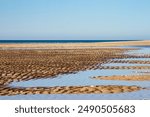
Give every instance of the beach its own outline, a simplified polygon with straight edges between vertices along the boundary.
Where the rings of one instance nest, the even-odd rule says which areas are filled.
[[[149,45],[150,41],[148,40],[140,40],[138,41],[129,41],[113,42],[101,42],[85,43],[16,43],[18,44],[10,43],[9,44],[7,43],[0,44],[0,48],[5,48],[3,49],[8,48],[45,48],[43,49],[52,48],[56,49],[69,48],[75,48],[73,49],[84,47],[90,48],[91,47],[112,47],[116,46],[114,47],[119,46],[149,46],[150,44]]]
[[[89,71],[100,70],[97,72],[105,70],[107,74],[107,70],[126,70],[136,72],[133,74],[128,74],[119,75],[121,74],[111,75],[107,76],[102,73],[100,74],[93,74],[87,78],[96,82],[101,80],[130,81],[138,81],[138,82],[147,81],[147,83],[150,79],[150,73],[149,75],[150,66],[150,53],[143,53],[135,54],[134,52],[138,51],[142,46],[146,47],[150,47],[150,41],[127,41],[123,42],[107,42],[85,43],[28,43],[30,44],[25,43],[21,44],[21,43],[14,44],[10,43],[6,44],[0,44],[0,72],[1,76],[0,81],[0,96],[25,95],[44,94],[45,95],[57,94],[111,94],[140,91],[143,90],[149,90],[149,88],[145,86],[141,86],[133,84],[134,85],[126,85],[122,84],[112,85],[111,84],[105,85],[101,84],[97,85],[85,83],[80,81],[78,81],[82,83],[66,86],[67,85],[60,86],[50,85],[45,87],[41,86],[34,86],[34,83],[32,87],[20,86],[18,87],[12,84],[14,83],[27,82],[39,80],[43,80],[47,79],[51,82],[53,79],[57,79],[58,76],[63,77],[63,75],[71,74],[72,75],[76,74],[82,71],[88,73],[88,69]],[[66,79],[66,82],[71,82],[71,76],[70,81]],[[53,81],[52,84],[56,84]],[[126,64],[124,65],[119,65],[120,64]],[[118,65],[113,65],[117,63]],[[59,81],[61,82],[61,77]],[[65,82],[65,79],[62,81]],[[84,78],[84,76],[81,77]]]

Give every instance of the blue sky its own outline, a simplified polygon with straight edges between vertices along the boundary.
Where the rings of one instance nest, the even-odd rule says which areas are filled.
[[[150,39],[150,0],[0,0],[0,39]]]

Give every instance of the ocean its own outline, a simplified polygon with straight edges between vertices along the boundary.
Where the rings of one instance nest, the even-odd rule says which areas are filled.
[[[137,41],[135,40],[0,40],[0,43],[84,43],[99,42],[114,42],[129,41]]]

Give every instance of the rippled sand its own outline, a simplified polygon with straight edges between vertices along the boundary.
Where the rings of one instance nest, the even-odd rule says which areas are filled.
[[[150,80],[150,75],[133,75],[127,76],[123,75],[125,76],[98,76],[93,78],[98,79],[111,80],[126,80],[135,81],[139,81]]]
[[[150,58],[150,55],[146,54],[144,55],[128,54],[124,54],[130,50],[137,50],[134,48],[119,48],[114,47],[104,48],[99,48],[108,46],[143,45],[150,45],[150,41],[134,41],[130,42],[115,42],[100,43],[96,43],[64,44],[0,44],[0,95],[3,96],[24,94],[22,95],[35,94],[103,94],[118,93],[131,92],[145,89],[144,87],[134,86],[110,85],[105,86],[101,85],[91,86],[92,85],[84,86],[65,86],[43,87],[10,87],[9,84],[13,82],[25,81],[35,79],[54,78],[59,75],[74,73],[81,71],[89,70],[104,69],[116,69],[121,70],[119,69],[144,70],[142,69],[149,70],[150,66],[146,66],[150,61],[133,61],[135,60],[127,61],[122,60],[120,61],[113,59],[136,58]],[[147,74],[143,75],[119,76],[99,76],[95,79],[116,80],[136,80],[141,81],[146,80],[150,80],[150,76]],[[122,63],[145,64],[144,66],[104,66],[102,65],[110,62],[115,63]]]
[[[113,93],[117,93],[130,92],[137,91],[143,89],[143,88],[136,86],[121,86],[110,85],[106,86],[67,86],[57,87],[59,86],[53,87],[38,87],[22,88],[18,88],[4,87],[0,87],[0,95],[16,95],[21,94],[25,95],[30,94],[99,94],[103,93],[106,94]]]

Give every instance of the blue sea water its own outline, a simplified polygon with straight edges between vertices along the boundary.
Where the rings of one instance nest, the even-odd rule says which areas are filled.
[[[135,40],[0,40],[0,43],[84,43],[99,42],[114,42],[129,41],[137,41]]]

